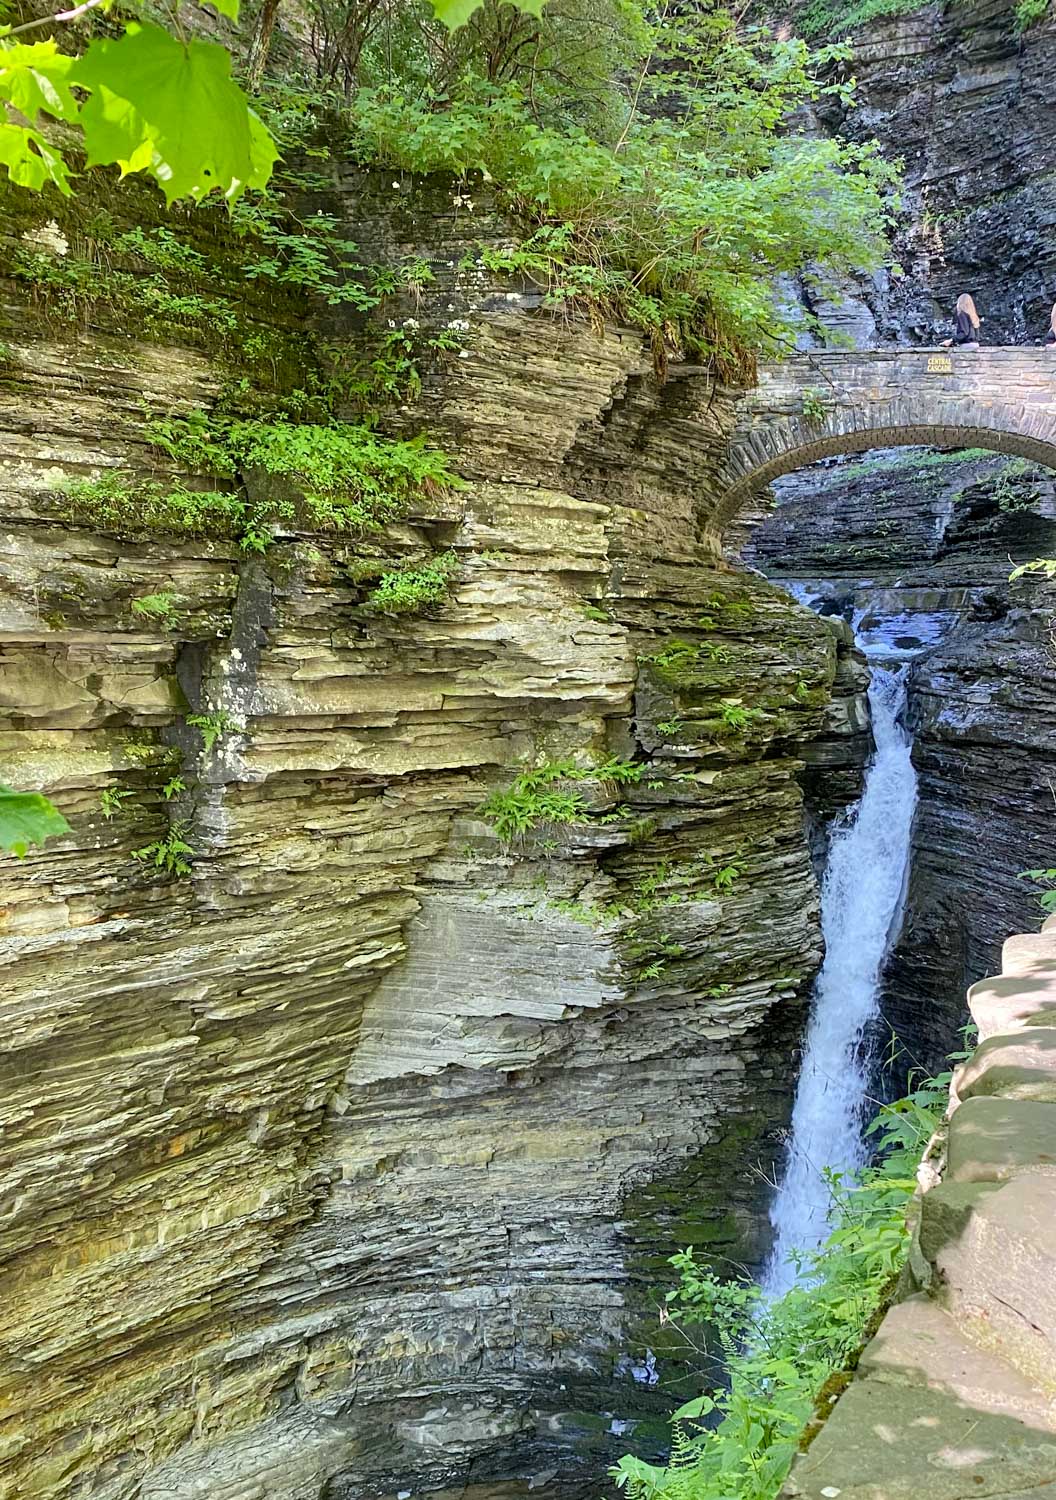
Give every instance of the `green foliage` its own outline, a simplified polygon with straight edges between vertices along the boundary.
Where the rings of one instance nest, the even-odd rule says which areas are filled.
[[[741,855],[737,854],[729,858],[724,865],[713,859],[709,861],[713,871],[712,882],[716,892],[723,894],[728,893],[743,874],[745,869],[745,861]]]
[[[1049,579],[1056,577],[1056,559],[1037,558],[1016,567],[1009,575],[1009,582],[1013,582],[1024,576],[1035,575],[1041,575]]]
[[[1017,878],[1028,880],[1044,888],[1038,896],[1039,905],[1048,913],[1056,912],[1056,869],[1035,869],[1020,872]]]
[[[0,852],[12,852],[19,858],[24,858],[31,846],[42,846],[47,839],[60,836],[71,831],[69,824],[48,798],[37,792],[17,791],[0,782]]]
[[[176,796],[186,791],[186,786],[181,776],[175,776],[168,781],[162,788],[162,796],[166,802],[170,801]]]
[[[732,660],[731,652],[726,647],[714,642],[694,643],[681,638],[674,638],[657,653],[645,659],[660,679],[668,684],[677,685],[699,674],[704,668],[705,663],[724,665]],[[714,628],[709,616],[701,619],[702,628]],[[705,619],[710,621],[710,626],[703,623]]]
[[[172,591],[162,591],[154,594],[144,595],[131,601],[131,610],[136,617],[146,621],[162,624],[165,628],[172,629],[178,625],[180,620],[179,606],[185,602],[184,596]]]
[[[834,54],[812,55],[801,41],[776,39],[762,28],[742,28],[722,11],[685,11],[647,21],[642,11],[629,7],[605,12],[605,25],[634,39],[620,69],[578,95],[567,79],[541,98],[532,72],[511,58],[499,81],[470,53],[457,80],[433,88],[389,86],[361,88],[351,109],[359,158],[415,172],[483,172],[524,216],[529,232],[518,247],[481,250],[481,265],[538,284],[549,307],[623,321],[649,336],[658,363],[683,348],[743,372],[746,348],[777,348],[791,333],[773,304],[772,277],[812,262],[835,271],[879,263],[891,172],[872,148],[790,133],[785,122],[798,106],[827,93],[848,97],[845,83],[819,82]],[[612,79],[637,75],[630,98]]]
[[[761,709],[743,706],[741,700],[736,698],[725,698],[721,700],[719,717],[721,724],[724,728],[736,733],[743,733],[749,728],[752,722],[766,716]]]
[[[712,1329],[725,1379],[681,1406],[675,1414],[671,1463],[665,1469],[625,1456],[611,1473],[632,1500],[773,1500],[782,1485],[823,1389],[857,1354],[904,1261],[909,1242],[905,1208],[915,1189],[916,1165],[946,1106],[949,1074],[927,1082],[892,1105],[884,1106],[870,1127],[881,1159],[849,1180],[829,1174],[832,1230],[823,1249],[800,1258],[798,1284],[780,1299],[767,1303],[760,1288],[745,1280],[723,1281],[696,1262],[692,1249],[677,1253],[670,1262],[681,1275],[678,1289],[668,1294],[666,1315],[678,1326],[705,1323]]]
[[[579,608],[584,617],[590,621],[608,624],[612,624],[612,617],[608,610],[589,601],[581,601]]]
[[[247,188],[266,185],[276,156],[275,144],[230,74],[230,56],[223,46],[197,38],[178,38],[154,23],[129,21],[119,36],[97,36],[79,56],[61,52],[54,37],[26,43],[13,38],[9,28],[0,28],[0,105],[9,104],[27,123],[18,123],[5,111],[0,116],[0,159],[13,183],[39,191],[49,182],[65,194],[71,193],[71,167],[56,142],[44,133],[41,113],[78,131],[87,166],[117,165],[122,175],[141,171],[154,179],[170,204],[177,198],[203,199],[215,191],[232,200]]]
[[[63,481],[56,493],[58,513],[70,523],[134,535],[159,533],[198,538],[233,539],[239,535],[245,523],[246,503],[234,493],[190,490],[177,484],[141,481],[125,471],[108,471],[96,479]]]
[[[209,753],[220,738],[237,727],[235,719],[225,709],[208,713],[187,715],[187,725],[201,729],[205,752]]]
[[[1019,0],[1015,10],[1014,27],[1017,33],[1022,33],[1045,19],[1049,11],[1049,0]]]
[[[204,472],[230,478],[237,474],[236,459],[225,439],[224,423],[212,420],[202,411],[192,410],[188,413],[151,419],[144,427],[144,437],[176,463],[191,471]]]
[[[231,479],[254,467],[289,483],[292,495],[274,495],[251,506],[242,496],[220,491],[193,491],[171,482],[137,481],[128,472],[108,473],[95,480],[64,482],[59,492],[59,513],[73,522],[133,533],[165,532],[201,537],[240,538],[246,550],[265,550],[272,525],[303,526],[331,531],[374,530],[403,514],[414,499],[465,487],[451,469],[450,460],[421,436],[407,440],[387,439],[365,426],[342,423],[251,422],[193,413],[153,420],[145,427],[148,439],[177,464]]]
[[[828,409],[823,397],[823,393],[813,389],[803,391],[802,400],[802,412],[807,421],[813,423],[820,423],[825,419]]]
[[[136,860],[163,872],[170,877],[185,877],[191,874],[191,861],[195,855],[195,850],[187,841],[189,825],[186,820],[179,820],[172,823],[166,835],[132,852],[132,857]]]
[[[168,228],[160,225],[146,231],[139,225],[123,232],[114,240],[113,249],[118,252],[135,256],[160,270],[171,270],[186,275],[201,275],[207,268],[207,259],[203,254],[184,242]]]
[[[876,18],[911,14],[923,8],[928,0],[858,0],[857,4],[842,9],[832,0],[807,0],[807,4],[800,10],[797,19],[803,34],[810,37],[842,35]]]
[[[996,503],[999,511],[1005,515],[1032,510],[1040,498],[1040,494],[1035,485],[1028,481],[1036,475],[1036,470],[1025,459],[1014,459],[1005,465],[994,482],[991,491],[991,497]],[[1028,479],[1026,484],[1016,482]]]
[[[584,822],[589,816],[588,805],[575,783],[587,781],[623,785],[639,782],[646,768],[642,765],[610,758],[593,767],[584,768],[569,760],[553,762],[522,772],[506,791],[493,793],[480,807],[481,814],[492,822],[500,839],[506,843],[542,824],[572,825]]]
[[[401,515],[413,498],[434,496],[464,486],[451,469],[448,458],[438,450],[427,445],[423,436],[405,440],[385,439],[367,427],[343,423],[323,424],[259,423],[232,423],[227,437],[242,469],[258,465],[268,474],[290,480],[302,492],[304,509],[311,525],[327,530],[376,529]]]
[[[100,793],[99,801],[103,817],[109,821],[121,810],[122,803],[134,795],[132,791],[116,787],[106,787]]]
[[[377,587],[368,596],[369,605],[377,611],[394,614],[419,612],[443,603],[447,597],[459,567],[459,558],[453,550],[436,555],[424,564],[416,566],[409,565],[383,573]]]

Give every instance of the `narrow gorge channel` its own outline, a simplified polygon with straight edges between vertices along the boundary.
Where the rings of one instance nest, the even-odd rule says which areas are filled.
[[[849,1174],[867,1161],[868,1145],[863,1134],[877,1063],[866,1037],[879,1012],[881,968],[895,936],[908,874],[916,788],[911,739],[902,722],[906,704],[906,666],[888,663],[874,647],[869,695],[875,751],[866,769],[861,801],[831,832],[821,898],[825,958],[814,989],[791,1123],[788,1155],[770,1213],[775,1238],[762,1280],[768,1295],[779,1296],[795,1282],[794,1253],[815,1250],[825,1238],[831,1199],[827,1173]]]

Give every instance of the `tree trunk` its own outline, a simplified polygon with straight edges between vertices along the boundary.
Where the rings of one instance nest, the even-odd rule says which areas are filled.
[[[279,0],[264,0],[258,17],[250,48],[247,73],[247,85],[249,93],[258,93],[270,50]]]

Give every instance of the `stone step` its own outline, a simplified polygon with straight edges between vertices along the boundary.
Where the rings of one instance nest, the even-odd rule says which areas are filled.
[[[1047,1027],[1032,1024],[1017,1032],[996,1034],[983,1041],[970,1058],[955,1071],[951,1093],[957,1102],[973,1097],[1000,1095],[1012,1099],[1056,1102],[1056,1026]]]
[[[1032,1500],[1056,1491],[1056,1408],[1020,1372],[966,1338],[956,1322],[922,1294],[890,1309],[877,1335],[863,1355],[858,1372],[807,1452],[796,1460],[783,1492],[784,1496],[826,1500],[838,1494],[842,1500],[954,1500],[1029,1492]]]
[[[1010,937],[1004,942],[1002,949],[1002,971],[1003,975],[1042,973],[1056,973],[1056,928],[1034,934],[1017,934]]]
[[[948,1134],[945,1182],[1005,1182],[1019,1172],[1056,1174],[1056,1105],[1042,1101],[976,1096],[965,1100],[951,1117]]]
[[[1056,1183],[1056,1174],[1027,1168],[1005,1182],[952,1180],[952,1173],[922,1198],[919,1237],[920,1251],[935,1270],[934,1295],[941,1306],[956,1318],[972,1341],[990,1349],[1049,1390],[1056,1392]],[[954,1116],[954,1121],[969,1107],[966,1103]]]
[[[981,980],[969,988],[967,995],[969,1009],[978,1027],[981,1041],[1000,1033],[1014,1031],[1027,1024],[1056,1025],[1056,975],[998,975]]]

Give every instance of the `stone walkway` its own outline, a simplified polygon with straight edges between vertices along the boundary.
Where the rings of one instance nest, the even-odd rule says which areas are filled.
[[[981,1038],[975,1053],[955,1074],[945,1170],[923,1193],[910,1266],[916,1291],[890,1309],[851,1382],[806,1453],[796,1460],[783,1496],[814,1500],[955,1500],[1000,1496],[1004,1500],[1048,1500],[1056,1495],[1056,917],[1049,917],[1040,934],[1012,936],[1004,945],[1002,974],[972,986],[968,1001]]]

